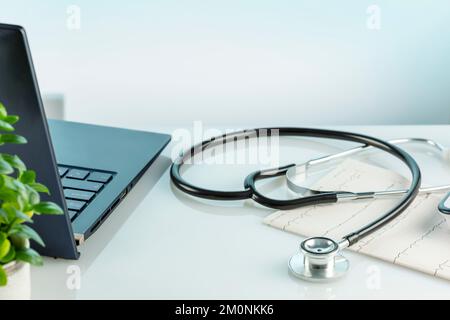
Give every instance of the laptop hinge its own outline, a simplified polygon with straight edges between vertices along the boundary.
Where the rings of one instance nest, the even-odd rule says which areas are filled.
[[[84,243],[85,239],[84,240],[84,235],[82,234],[75,233],[74,236],[76,243],[77,247],[78,246]]]

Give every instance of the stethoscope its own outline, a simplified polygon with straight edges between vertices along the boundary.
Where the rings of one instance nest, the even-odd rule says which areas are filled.
[[[340,254],[342,250],[354,244],[364,237],[379,229],[403,212],[414,200],[420,191],[421,179],[420,170],[416,162],[408,153],[391,143],[370,136],[349,132],[319,129],[288,127],[290,128],[264,128],[240,131],[215,137],[195,145],[175,160],[171,167],[170,174],[173,184],[180,190],[192,196],[213,200],[239,200],[252,199],[261,205],[271,208],[284,210],[327,203],[335,203],[343,199],[367,199],[379,196],[382,192],[365,192],[361,193],[342,191],[325,191],[309,190],[307,193],[305,188],[295,181],[300,166],[311,165],[311,161],[301,165],[291,164],[273,169],[262,170],[251,173],[245,178],[243,190],[229,191],[213,190],[200,187],[187,182],[181,175],[180,171],[184,163],[189,159],[209,148],[229,142],[247,138],[259,137],[260,133],[275,132],[280,136],[296,136],[326,138],[361,143],[363,146],[341,153],[340,157],[352,154],[369,147],[376,148],[391,154],[401,160],[408,168],[411,173],[411,183],[408,189],[395,192],[403,195],[399,203],[378,218],[366,225],[344,236],[338,241],[324,237],[314,237],[304,240],[300,245],[300,252],[292,257],[289,262],[289,269],[296,276],[309,281],[321,281],[334,279],[343,276],[349,268],[349,261]],[[291,182],[290,188],[294,190],[300,190],[300,197],[294,199],[282,200],[270,198],[258,191],[255,183],[259,180],[275,177],[289,175]],[[326,160],[322,157],[320,161],[325,162],[337,156],[333,155]]]
[[[300,278],[311,281],[323,281],[330,280],[344,276],[349,267],[349,263],[347,259],[336,252],[339,250],[339,244],[334,243],[331,239],[323,237],[314,237],[304,240],[300,247],[300,253],[293,256],[289,261],[289,269],[295,275]],[[286,173],[287,184],[289,189],[299,195],[305,196],[323,193],[325,191],[315,190],[307,187],[303,184],[308,176],[309,168],[327,163],[356,154],[371,148],[369,145],[363,145],[334,154],[310,160],[306,162],[289,168]],[[338,196],[338,201],[342,201],[377,198],[383,198],[404,195],[408,190],[404,189],[402,190],[374,191],[357,193],[346,191]],[[437,151],[441,153],[446,161],[450,160],[450,150],[438,143],[430,139],[418,138],[403,138],[387,141],[392,144],[415,143],[421,143],[434,147]],[[446,218],[450,224],[450,192],[440,203],[438,209]],[[450,184],[445,185],[419,188],[419,193],[428,193],[450,191]],[[310,253],[315,250],[315,254]],[[317,252],[321,252],[320,256]]]

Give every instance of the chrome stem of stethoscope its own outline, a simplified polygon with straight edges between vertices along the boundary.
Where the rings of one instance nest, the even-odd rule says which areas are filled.
[[[309,166],[311,166],[325,163],[329,161],[345,157],[373,147],[364,145],[338,153],[321,157],[316,159],[310,160],[304,163],[292,167],[286,172],[286,176],[288,188],[292,191],[300,194],[311,193],[320,193],[320,191],[308,189],[295,182],[295,178],[299,175],[306,176],[306,171]],[[377,198],[387,198],[401,195],[407,193],[409,190],[386,190],[388,191],[364,192],[342,192],[337,195],[338,201],[344,201]],[[397,144],[416,142],[424,143],[434,147],[438,150],[445,153],[446,159],[450,155],[449,150],[440,144],[430,139],[422,138],[404,138],[391,140],[388,143]],[[423,194],[444,191],[450,191],[450,184],[445,185],[428,187],[421,187],[418,192]]]
[[[408,190],[402,189],[404,190],[392,190],[372,192],[343,192],[337,195],[338,202],[343,201],[355,200],[370,199],[377,199],[395,197],[406,193]],[[419,194],[427,194],[429,193],[450,191],[450,185],[445,185],[441,186],[425,187],[419,189]]]
[[[327,162],[333,160],[341,158],[369,149],[374,147],[367,145],[363,145],[361,146],[355,147],[338,153],[325,156],[315,159],[311,160],[306,163],[308,165],[315,165]],[[424,143],[434,147],[438,150],[442,152],[448,150],[447,148],[435,141],[430,139],[422,138],[403,138],[390,140],[388,142],[392,144],[401,144],[415,142]]]
[[[358,200],[367,199],[372,199],[387,198],[399,196],[407,193],[409,191],[405,189],[399,190],[390,190],[371,192],[354,192],[344,191],[337,194],[337,198],[339,202],[344,201]],[[290,190],[297,193],[301,194],[310,193],[320,193],[320,191],[310,189],[301,186],[294,182],[293,176],[296,175],[295,171],[295,167],[289,169],[286,173],[287,180],[287,184]],[[429,193],[450,191],[450,185],[441,185],[439,186],[423,187],[419,189],[419,194],[425,194]]]
[[[300,252],[291,257],[289,261],[289,271],[295,276],[307,281],[320,282],[325,282],[340,278],[345,275],[349,268],[349,261],[343,256],[340,253],[343,249],[349,246],[348,240],[344,239],[338,242],[326,237],[311,237],[313,238],[308,238],[301,242],[300,247]]]

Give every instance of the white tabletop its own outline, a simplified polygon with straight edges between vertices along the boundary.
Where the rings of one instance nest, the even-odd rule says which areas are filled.
[[[262,219],[274,211],[252,205],[250,201],[227,204],[201,201],[185,196],[171,186],[168,169],[170,165],[172,143],[115,211],[92,237],[80,247],[81,257],[79,261],[72,261],[45,258],[45,267],[32,267],[32,299],[101,299],[105,298],[142,299],[294,299],[317,298],[450,298],[450,282],[351,252],[345,252],[351,263],[351,270],[345,278],[334,283],[320,284],[307,283],[292,277],[288,272],[287,260],[297,250],[300,240],[298,236],[275,229],[263,224]],[[342,129],[376,135],[383,138],[424,137],[435,139],[446,146],[450,146],[450,126],[375,126],[371,127],[336,127]],[[70,273],[74,270],[72,266],[80,267],[81,274],[81,286],[78,290],[66,284],[72,280]],[[174,128],[148,128],[148,130],[172,133]],[[427,168],[426,175],[443,176],[432,168]],[[223,170],[223,178],[227,179],[227,170]],[[193,125],[187,124],[185,128],[190,129]]]

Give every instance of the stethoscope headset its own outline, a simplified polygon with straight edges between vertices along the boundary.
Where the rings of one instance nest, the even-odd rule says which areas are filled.
[[[180,175],[181,168],[186,161],[209,148],[229,142],[252,137],[259,137],[260,133],[275,132],[280,136],[311,137],[349,141],[376,148],[395,156],[407,166],[411,173],[411,180],[410,187],[405,191],[404,195],[394,207],[370,223],[344,236],[338,241],[324,237],[312,237],[305,240],[300,244],[300,252],[292,257],[289,262],[290,271],[296,276],[309,281],[321,281],[335,279],[345,274],[349,267],[349,262],[340,252],[385,225],[400,214],[412,203],[419,192],[421,184],[421,174],[418,164],[409,154],[391,143],[372,137],[356,133],[321,129],[287,127],[278,128],[262,128],[250,130],[244,130],[218,136],[202,142],[194,146],[175,160],[171,167],[170,174],[173,184],[183,192],[196,197],[213,200],[240,200],[251,199],[263,206],[281,210],[285,210],[321,204],[334,203],[346,198],[370,198],[374,196],[375,192],[356,193],[344,191],[328,191],[316,192],[310,195],[286,200],[273,199],[264,195],[257,190],[256,181],[271,178],[285,175],[288,170],[297,165],[291,164],[272,169],[259,170],[250,174],[245,178],[243,190],[229,191],[224,191],[208,189],[191,184]]]

